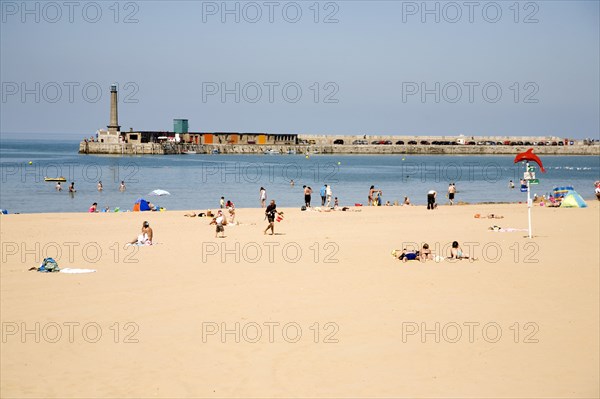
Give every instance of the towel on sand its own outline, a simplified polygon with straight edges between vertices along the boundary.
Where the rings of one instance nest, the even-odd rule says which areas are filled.
[[[60,273],[77,274],[92,273],[97,271],[93,269],[89,269],[69,268],[65,268],[60,270]]]

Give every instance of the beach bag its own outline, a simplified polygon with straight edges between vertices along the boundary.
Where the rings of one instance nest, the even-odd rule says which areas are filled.
[[[61,270],[60,269],[56,261],[52,258],[45,258],[38,269],[39,272],[58,272]]]

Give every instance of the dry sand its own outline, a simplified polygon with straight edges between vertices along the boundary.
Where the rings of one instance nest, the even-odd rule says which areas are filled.
[[[2,330],[0,382],[2,397],[457,397],[599,397],[599,205],[590,201],[588,209],[533,208],[534,239],[525,238],[525,232],[499,233],[486,230],[490,226],[527,228],[525,204],[446,206],[428,212],[423,206],[364,208],[359,212],[322,213],[285,209],[285,221],[276,224],[278,236],[263,236],[266,223],[261,209],[237,209],[240,226],[227,226],[225,239],[216,239],[208,219],[183,217],[183,212],[88,214],[38,214],[1,216],[1,312]],[[392,258],[390,251],[406,242],[428,242],[437,253],[453,240],[459,240],[466,252],[472,251],[479,261],[404,263]],[[60,267],[93,268],[97,273],[76,275],[27,272],[44,256],[55,256],[61,250]],[[149,220],[155,232],[155,246],[123,250],[123,244],[137,235],[143,220]],[[474,219],[474,213],[504,215],[502,220]]]

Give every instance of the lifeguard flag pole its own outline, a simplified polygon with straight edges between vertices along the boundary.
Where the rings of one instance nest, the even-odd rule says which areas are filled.
[[[524,153],[520,153],[514,158],[514,163],[525,161],[526,169],[524,175],[524,180],[526,181],[527,191],[528,220],[528,237],[532,239],[532,221],[531,217],[532,201],[530,194],[530,185],[532,180],[535,180],[535,174],[532,167],[530,170],[529,162],[532,161],[538,164],[541,170],[544,174],[546,172],[540,159],[537,155],[533,154],[533,149],[531,148]]]

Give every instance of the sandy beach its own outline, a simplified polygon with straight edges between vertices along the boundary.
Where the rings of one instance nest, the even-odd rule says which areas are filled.
[[[588,201],[588,209],[533,208],[533,239],[526,238],[527,209],[525,204],[442,206],[431,212],[423,206],[356,208],[351,212],[302,212],[298,209],[284,209],[284,220],[276,225],[276,236],[262,235],[267,223],[262,209],[237,209],[237,225],[225,227],[225,239],[217,238],[208,218],[186,218],[183,211],[80,214],[26,214],[1,216],[2,263],[0,277],[2,335],[0,377],[1,397],[273,397],[455,397],[468,398],[551,397],[599,397],[599,232],[600,208],[597,201]],[[427,242],[436,255],[447,256],[454,239],[478,261],[402,262],[392,257],[390,251]],[[28,272],[46,256],[54,257],[61,268],[95,269],[96,273],[76,274]],[[155,246],[123,247],[137,236],[145,219],[154,230]],[[519,231],[495,232],[487,229],[494,225]],[[490,214],[503,215],[503,219],[473,218]]]

